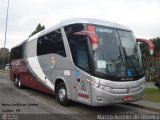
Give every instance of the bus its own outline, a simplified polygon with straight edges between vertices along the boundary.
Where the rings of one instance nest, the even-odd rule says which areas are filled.
[[[22,88],[25,86],[55,95],[58,103],[65,106],[69,105],[71,101],[75,101],[92,106],[101,106],[119,103],[125,103],[139,100],[144,96],[145,80],[145,75],[142,63],[141,54],[138,41],[146,44],[152,55],[153,53],[154,47],[151,41],[139,38],[136,39],[131,29],[125,26],[119,24],[97,19],[80,18],[76,18],[62,21],[58,24],[46,30],[41,31],[35,35],[30,37],[18,45],[11,49],[10,61],[11,67],[10,74],[10,78],[18,88]]]

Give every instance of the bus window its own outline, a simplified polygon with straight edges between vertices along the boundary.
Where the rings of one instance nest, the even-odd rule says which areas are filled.
[[[85,40],[83,40],[78,43],[77,44],[77,53],[76,51],[77,57],[76,62],[78,67],[79,67],[86,71],[89,71],[89,67],[88,54],[87,45],[87,41]]]
[[[89,71],[89,61],[88,52],[87,41],[87,37],[85,36],[78,36],[73,34],[76,32],[77,32],[85,30],[85,25],[83,24],[72,24],[64,27],[68,42],[69,42],[69,44],[72,56],[73,61],[75,64],[77,66],[85,71]]]
[[[39,38],[38,40],[37,47],[37,55],[43,55],[53,53],[58,54],[64,57],[66,57],[66,55],[63,41],[61,31],[59,28],[58,30],[56,30]]]
[[[19,45],[21,46],[16,47],[11,50],[11,60],[20,59],[23,57],[22,50],[23,52],[23,45]]]

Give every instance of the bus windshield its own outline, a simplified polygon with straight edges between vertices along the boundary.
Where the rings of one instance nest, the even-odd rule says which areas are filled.
[[[138,43],[136,43],[136,40],[132,32],[131,31],[127,31],[121,30],[105,27],[99,26],[95,26],[95,31],[98,36],[99,40],[99,47],[95,50],[93,52],[95,67],[95,71],[99,73],[113,76],[124,77],[133,77],[138,75],[143,72],[143,69],[141,61],[141,55]]]

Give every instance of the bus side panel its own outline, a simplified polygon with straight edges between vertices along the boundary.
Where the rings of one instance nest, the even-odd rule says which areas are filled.
[[[32,87],[45,92],[45,91],[49,91],[49,92],[53,93],[54,89],[54,85],[51,84],[47,79],[48,79],[42,70],[42,69],[39,64],[37,53],[37,39],[35,39],[30,41],[29,41],[25,43],[24,50],[24,56],[27,69],[27,70],[30,75],[30,77],[29,77],[27,82],[26,82],[28,86]]]
[[[10,77],[11,75],[11,79],[14,83],[14,77],[17,76],[15,77],[20,77],[21,81],[22,79],[22,84],[25,86],[35,89],[40,90],[40,91],[53,94],[53,92],[45,86],[40,82],[39,82],[37,78],[33,76],[33,75],[28,68],[27,69],[26,63],[24,59],[21,59],[17,60],[11,61],[11,72]]]
[[[12,60],[11,63],[10,76],[11,80],[14,81],[14,77],[18,77],[18,75],[20,75],[22,73],[27,72],[27,70],[24,59],[19,59],[15,60]]]
[[[38,78],[32,76],[31,73],[27,72],[29,73],[22,73],[21,75],[23,79],[22,82],[22,84],[28,87],[39,90],[43,92],[44,92],[52,94],[54,93],[40,82],[36,79]]]

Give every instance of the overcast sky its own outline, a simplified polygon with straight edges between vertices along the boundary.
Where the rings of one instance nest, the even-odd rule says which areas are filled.
[[[154,38],[160,35],[160,0],[10,0],[10,4],[8,20],[7,42],[6,45],[7,48],[11,48],[17,44],[28,38],[31,33],[36,27],[39,22],[47,28],[52,26],[57,23],[58,23],[62,20],[70,18],[92,18],[105,20],[118,23],[127,26],[132,29],[136,37],[150,38]],[[0,49],[4,44],[4,38],[5,24],[7,4],[7,0],[0,0]]]

